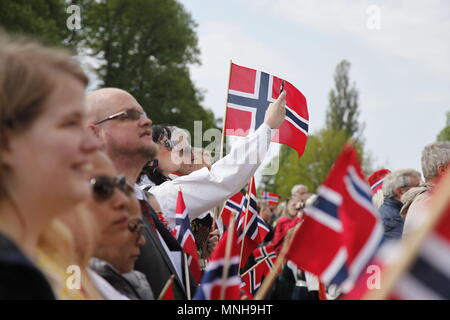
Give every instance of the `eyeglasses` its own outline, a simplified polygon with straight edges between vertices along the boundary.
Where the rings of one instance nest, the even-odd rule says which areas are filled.
[[[96,122],[93,124],[98,125],[104,122],[115,119],[124,120],[130,119],[131,120],[139,120],[142,116],[147,117],[147,114],[143,111],[139,111],[135,109],[128,109],[119,112],[115,114],[111,115],[104,119]]]
[[[128,226],[129,230],[134,233],[138,233],[140,236],[143,232],[143,228],[144,230],[145,225],[142,219],[138,218],[139,219],[130,220]]]
[[[115,187],[123,192],[126,196],[131,196],[134,191],[133,187],[127,183],[125,175],[120,175],[116,177],[113,177],[101,175],[93,178],[90,181],[93,190],[94,196],[97,201],[105,201],[109,199],[113,196]]]

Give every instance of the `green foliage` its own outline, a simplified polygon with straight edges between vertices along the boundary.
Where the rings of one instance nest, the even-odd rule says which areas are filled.
[[[354,84],[350,87],[349,73],[350,63],[344,60],[336,67],[334,78],[336,88],[330,91],[325,128],[315,134],[308,137],[308,142],[304,154],[298,159],[296,152],[286,146],[282,146],[279,157],[280,169],[276,177],[263,177],[263,181],[267,190],[275,192],[285,197],[289,197],[291,189],[295,184],[305,184],[311,192],[316,192],[317,187],[322,184],[346,142],[351,139],[357,149],[360,163],[367,174],[371,172],[372,159],[364,149],[364,143],[361,136],[362,126],[358,121],[359,113],[358,92]]]
[[[37,38],[44,43],[54,45],[61,45],[63,41],[69,36],[70,32],[66,26],[66,20],[69,15],[65,12],[67,5],[63,0],[13,0],[0,0],[0,25],[8,32],[18,33],[30,35]]]
[[[437,141],[450,141],[450,110],[448,113],[447,111],[447,116],[446,127],[441,130],[437,137]]]
[[[326,128],[337,131],[342,130],[346,131],[349,137],[359,138],[357,136],[360,132],[361,128],[358,119],[360,111],[359,112],[358,92],[354,83],[350,88],[349,70],[350,68],[350,63],[344,59],[337,65],[334,77],[335,83],[335,88],[330,91],[329,96],[329,104],[326,117]]]
[[[117,87],[129,91],[139,102],[147,112],[155,124],[166,124],[178,126],[187,129],[193,134],[193,125],[195,119],[201,121],[205,130],[216,126],[213,112],[202,108],[201,104],[203,97],[200,91],[194,86],[189,73],[189,65],[200,63],[197,37],[195,31],[196,25],[189,14],[177,0],[104,0],[100,1],[86,0],[15,0],[0,0],[0,23],[6,30],[28,34],[48,44],[70,46],[103,62],[96,71],[102,83],[101,87]],[[81,10],[81,30],[69,31],[65,23],[70,16],[66,11],[70,4],[79,5]]]
[[[156,124],[169,124],[188,129],[193,134],[193,120],[202,120],[204,130],[215,126],[213,112],[201,108],[202,96],[191,81],[188,66],[193,63],[199,63],[198,55],[197,38],[194,29],[196,25],[189,13],[185,11],[183,6],[175,0],[112,0],[99,2],[86,0],[80,2],[84,12],[82,33],[74,41],[93,50],[92,56],[104,58],[106,63],[98,70],[105,87],[118,87],[129,91],[140,103]]]

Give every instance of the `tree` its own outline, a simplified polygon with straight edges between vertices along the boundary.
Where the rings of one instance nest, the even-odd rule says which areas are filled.
[[[447,116],[446,127],[441,130],[437,137],[437,141],[450,141],[450,110],[448,113],[447,111]]]
[[[81,57],[89,55],[101,62],[96,70],[103,87],[118,87],[130,92],[139,102],[147,112],[155,124],[165,124],[178,126],[187,129],[193,134],[194,119],[201,121],[204,130],[217,126],[212,111],[204,109],[201,105],[203,98],[202,93],[195,86],[190,78],[189,65],[200,63],[195,24],[190,15],[177,0],[97,0],[19,0],[15,1],[1,0],[0,23],[6,30],[28,34],[48,44],[64,46],[75,49]],[[81,10],[81,29],[70,31],[66,23],[70,15],[66,11],[70,4],[77,4]]]
[[[66,19],[69,17],[66,11],[67,4],[62,0],[17,0],[13,1],[9,0],[0,0],[0,24],[6,31],[30,35],[49,45],[61,45],[71,32],[66,26]]]
[[[83,47],[91,48],[90,56],[101,57],[106,62],[97,69],[105,87],[118,87],[129,91],[140,103],[156,124],[169,124],[188,129],[193,134],[193,120],[203,120],[203,128],[207,129],[215,126],[213,113],[202,108],[200,104],[203,98],[201,94],[191,81],[189,71],[189,64],[199,64],[199,52],[195,30],[196,25],[190,15],[177,0],[120,0],[98,1],[85,0],[80,2],[84,13],[82,32],[72,40]]]
[[[329,104],[326,116],[326,128],[328,129],[337,131],[342,130],[346,131],[348,136],[358,139],[361,129],[360,123],[357,121],[360,113],[358,98],[358,92],[356,88],[355,83],[350,87],[349,71],[350,67],[350,63],[344,59],[337,65],[334,77],[335,83],[335,88],[330,91],[329,96]]]
[[[309,135],[305,152],[299,159],[294,151],[286,146],[282,146],[279,157],[280,169],[275,178],[264,177],[263,181],[266,185],[267,190],[275,192],[285,197],[289,197],[291,188],[296,184],[305,184],[311,192],[315,192],[325,179],[346,142],[352,139],[358,151],[359,159],[366,173],[371,172],[371,158],[364,149],[364,143],[362,137],[362,126],[358,121],[359,113],[358,92],[354,83],[350,89],[349,71],[350,63],[344,60],[336,67],[334,78],[336,87],[330,91],[325,128],[313,135]]]

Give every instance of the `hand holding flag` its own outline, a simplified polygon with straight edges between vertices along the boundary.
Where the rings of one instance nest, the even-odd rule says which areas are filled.
[[[285,109],[286,101],[286,91],[283,91],[279,96],[274,103],[271,103],[266,111],[265,118],[264,122],[268,125],[273,129],[279,129],[282,123],[284,122],[286,113]]]

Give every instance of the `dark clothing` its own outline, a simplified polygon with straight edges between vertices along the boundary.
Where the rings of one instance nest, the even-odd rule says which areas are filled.
[[[49,283],[45,277],[41,272],[22,252],[11,240],[0,233],[0,300],[55,300],[54,294]]]
[[[172,274],[176,276],[173,287],[174,297],[178,300],[183,300],[187,299],[182,279],[179,278],[176,270],[162,244],[158,232],[170,251],[181,251],[181,247],[176,239],[169,232],[158,218],[155,212],[145,200],[140,200],[145,224],[145,230],[144,234],[146,242],[141,248],[141,253],[135,265],[135,269],[145,274],[154,294],[157,299],[167,281]],[[191,295],[194,295],[196,288],[196,283],[191,273],[189,271],[191,290]],[[182,268],[184,271],[184,259],[182,259]]]
[[[381,207],[379,208],[379,212],[383,221],[384,229],[384,236],[386,240],[400,239],[402,236],[404,223],[404,219],[400,215],[400,211],[404,203],[392,198],[385,198],[383,203]]]
[[[93,257],[90,261],[90,266],[93,270],[107,281],[119,292],[132,300],[154,300],[153,294],[145,275],[137,271],[133,271],[126,274],[122,274],[111,265],[105,261]]]

